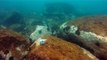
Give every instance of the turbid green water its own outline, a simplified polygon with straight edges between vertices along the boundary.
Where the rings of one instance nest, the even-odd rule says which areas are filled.
[[[79,13],[89,15],[103,14],[107,14],[107,6],[106,8],[107,4],[107,0],[0,0],[0,10],[15,10],[25,12],[33,12],[38,11],[39,12],[43,11],[44,7],[45,9],[45,4],[47,4],[51,2],[52,3],[56,3],[60,2],[70,4],[75,8],[75,11],[76,9]]]
[[[107,13],[107,0],[0,0],[0,21],[1,25],[3,25],[9,27],[9,25],[11,26],[12,24],[19,24],[20,26],[20,23],[26,25],[33,25],[31,26],[37,25],[41,25],[41,24],[50,26],[53,27],[50,25],[60,25],[65,22],[65,21],[74,19],[81,16],[85,16],[100,15],[106,15]],[[18,27],[19,26],[15,25],[14,27]],[[13,26],[12,27],[13,29]]]

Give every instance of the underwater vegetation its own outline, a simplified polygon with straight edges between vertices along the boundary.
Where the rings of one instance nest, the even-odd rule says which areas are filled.
[[[47,43],[42,46],[37,47],[37,50],[36,47],[35,49],[36,45],[31,46],[30,48],[31,48],[30,52],[28,56],[28,59],[32,60],[35,59],[35,56],[37,60],[77,60],[81,59],[86,60],[96,60],[98,59],[87,51],[79,47],[79,46],[72,43],[67,42],[59,38],[52,36],[48,36],[46,37],[42,37],[46,39],[47,39],[46,42]],[[89,55],[92,57],[87,56]]]
[[[63,59],[72,60],[76,60],[80,59],[85,60],[107,60],[106,56],[107,56],[105,53],[107,53],[107,47],[106,49],[107,43],[106,30],[107,24],[106,26],[107,19],[106,21],[107,17],[106,15],[102,15],[98,16],[92,16],[82,17],[78,18],[75,20],[68,21],[61,25],[58,30],[60,32],[56,32],[53,36],[53,34],[50,30],[46,29],[49,27],[43,25],[43,26],[40,25],[34,26],[33,25],[33,29],[35,27],[35,30],[33,30],[34,32],[29,33],[32,35],[25,35],[28,34],[29,34],[27,30],[22,31],[20,31],[27,34],[22,34],[25,36],[20,35],[23,33],[20,34],[16,32],[15,32],[14,28],[13,28],[14,31],[10,30],[8,29],[10,28],[3,28],[1,25],[0,30],[0,56],[1,54],[0,59],[11,59],[11,58],[15,60],[33,60],[37,59],[38,60],[56,60],[65,60]],[[9,52],[10,53],[5,53],[5,52]],[[32,27],[30,28],[28,29],[31,29]],[[86,22],[87,20],[87,24]]]
[[[4,29],[0,29],[0,60],[20,60],[26,55],[28,48],[26,48],[30,45],[29,44],[26,39],[27,38],[23,38],[25,37],[13,31]]]
[[[0,4],[0,60],[107,60],[107,15],[106,8],[103,7],[102,3],[99,2],[102,2],[98,0],[98,3],[101,3],[99,4],[94,4],[96,1],[93,2],[91,0],[92,3],[92,5],[87,6],[88,3],[87,2],[83,4],[84,1],[78,1],[78,4],[73,2],[72,0],[72,4],[69,2],[57,2],[49,1],[46,3],[44,3],[45,1],[38,3],[40,1],[33,1],[30,3],[31,1],[24,1],[24,0],[21,2],[20,0],[14,1],[13,2],[9,0],[10,1],[3,0],[5,1],[1,1],[0,3],[5,3],[3,4],[4,5]],[[14,9],[12,10],[8,10],[8,8],[12,8]],[[6,6],[7,5],[5,4],[10,5],[5,8]],[[80,6],[83,7],[85,8],[80,8]],[[11,5],[15,7],[10,7]],[[36,5],[34,4],[39,3]],[[10,4],[8,4],[6,3],[10,3]],[[11,3],[15,3],[13,4],[11,4]],[[77,4],[76,6],[74,5]],[[62,1],[64,0],[60,0]],[[76,1],[78,0],[74,0]],[[101,7],[101,11],[100,9]]]
[[[63,60],[67,59],[68,60],[73,60],[71,59],[76,60],[81,59],[85,60],[83,59],[88,60],[99,60],[96,57],[91,54],[91,53],[75,44],[68,42],[65,41],[59,38],[53,36],[49,36],[45,37],[47,36],[41,37],[45,39],[46,39],[46,43],[43,45],[37,46],[36,43],[31,44],[27,42],[26,38],[25,38],[21,35],[15,32],[7,30],[0,30],[0,59],[3,60],[7,60],[5,59],[10,60],[33,60],[37,59],[35,60]]]

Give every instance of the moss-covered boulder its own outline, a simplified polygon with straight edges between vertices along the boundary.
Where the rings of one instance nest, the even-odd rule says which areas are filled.
[[[98,60],[96,57],[89,52],[77,45],[69,42],[67,42],[63,40],[56,37],[50,36],[46,36],[48,37],[44,37],[42,38],[46,39],[46,43],[43,45],[38,46],[34,43],[35,44],[31,45],[30,50],[27,57],[27,60]]]
[[[90,16],[78,18],[75,20],[70,21],[63,24],[60,28],[63,33],[62,36],[63,34],[63,38],[68,39],[68,41],[70,41],[76,43],[81,46],[87,49],[93,53],[94,54],[101,59],[106,60],[107,60],[106,56],[107,56],[105,53],[107,53],[107,47],[106,49],[107,43],[107,22],[106,24],[107,20],[107,16],[105,15],[103,16]],[[69,40],[72,39],[74,40]]]
[[[28,43],[26,38],[23,38],[25,37],[17,33],[10,30],[4,29],[0,29],[0,60],[6,59],[7,60],[12,60],[10,59],[16,60],[20,60],[27,54],[27,50],[29,45],[29,43]]]

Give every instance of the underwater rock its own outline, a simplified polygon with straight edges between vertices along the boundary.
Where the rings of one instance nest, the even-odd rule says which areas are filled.
[[[12,60],[10,59],[15,60],[20,60],[26,55],[28,51],[27,52],[29,44],[30,43],[28,43],[26,38],[25,38],[21,35],[17,33],[10,30],[2,29],[0,29],[0,60],[4,59],[7,60]]]
[[[44,45],[45,44],[47,39],[44,39],[40,37],[40,38],[37,39],[32,45],[36,44],[37,47],[41,45]]]
[[[83,17],[79,18],[75,20],[64,23],[60,28],[63,33],[62,38],[69,39],[67,40],[75,43],[76,43],[81,46],[85,48],[90,51],[92,52],[90,53],[92,53],[99,58],[101,59],[99,60],[107,60],[106,56],[107,58],[107,55],[104,53],[107,53],[107,46],[106,48],[107,44],[107,22],[106,24],[107,20],[107,16],[105,15],[103,16],[97,16]],[[64,37],[65,36],[67,37]],[[74,40],[71,40],[72,39]]]
[[[10,30],[2,29],[0,31],[0,59],[9,60],[36,60],[34,59],[41,60],[76,60],[80,59],[85,60],[99,60],[96,57],[86,50],[82,48],[75,44],[68,42],[65,41],[56,37],[50,36],[48,36],[46,35],[39,38],[33,42],[33,44],[28,43],[26,38],[25,38],[21,35],[17,33]]]
[[[33,42],[39,38],[44,36],[47,35],[47,36],[51,34],[48,30],[46,26],[42,26],[38,25],[37,26],[34,32],[32,34],[31,32],[30,38],[32,41],[30,42]]]
[[[56,37],[50,36],[44,36],[43,39],[46,39],[46,43],[43,45],[37,46],[36,43],[32,45],[31,44],[30,50],[27,56],[27,60],[98,60],[96,57],[89,52],[75,44],[68,42],[65,41]]]

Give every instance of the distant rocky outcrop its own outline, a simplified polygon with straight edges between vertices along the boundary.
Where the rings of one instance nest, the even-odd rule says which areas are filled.
[[[9,26],[13,24],[17,24],[22,23],[24,22],[22,21],[24,17],[23,17],[21,13],[17,12],[12,12],[14,13],[9,14],[9,16],[5,17],[3,24],[7,26]]]

